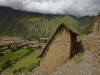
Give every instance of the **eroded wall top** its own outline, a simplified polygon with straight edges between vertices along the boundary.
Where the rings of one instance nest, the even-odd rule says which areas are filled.
[[[96,17],[95,16],[94,22],[93,35],[100,35],[100,11]]]

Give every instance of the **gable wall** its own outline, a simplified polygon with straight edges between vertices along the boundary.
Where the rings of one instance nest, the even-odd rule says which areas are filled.
[[[49,45],[47,49],[49,50],[46,50],[42,57],[41,61],[40,66],[42,66],[42,68],[46,70],[46,73],[48,71],[49,72],[53,71],[58,67],[62,65],[69,59],[70,55],[70,51],[71,39],[71,35],[69,31],[66,31],[66,30],[63,26],[56,34],[53,39]]]

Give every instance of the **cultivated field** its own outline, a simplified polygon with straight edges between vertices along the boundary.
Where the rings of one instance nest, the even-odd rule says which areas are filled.
[[[14,52],[13,52],[10,50],[6,50],[2,52],[0,52],[1,53],[3,53],[3,56],[0,56],[0,68],[3,72],[10,73],[15,73],[20,72],[20,73],[27,69],[26,73],[27,72],[30,72],[39,65],[39,59],[37,59],[37,57],[40,53],[38,50],[40,49],[36,48],[36,49],[34,48],[32,52],[30,49],[21,49]],[[35,53],[34,51],[35,49]]]

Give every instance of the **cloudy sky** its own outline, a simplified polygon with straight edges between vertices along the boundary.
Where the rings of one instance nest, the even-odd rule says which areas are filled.
[[[41,13],[52,14],[65,14],[67,12],[74,15],[78,16],[78,15],[82,16],[87,15],[96,15],[100,10],[100,0],[0,0],[0,6],[7,6],[11,7],[15,9],[18,9],[28,11]]]

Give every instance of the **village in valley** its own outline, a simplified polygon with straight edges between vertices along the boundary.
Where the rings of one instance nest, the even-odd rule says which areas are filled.
[[[50,38],[46,39],[48,38],[41,38],[37,41],[34,41],[30,40],[32,41],[22,39],[21,37],[1,37],[0,40],[0,44],[1,48],[0,49],[4,50],[2,49],[6,50],[8,47],[9,46],[13,47],[13,46],[15,43],[16,47],[24,47],[22,48],[32,47],[39,48],[37,47],[44,48],[46,44],[49,39]]]

